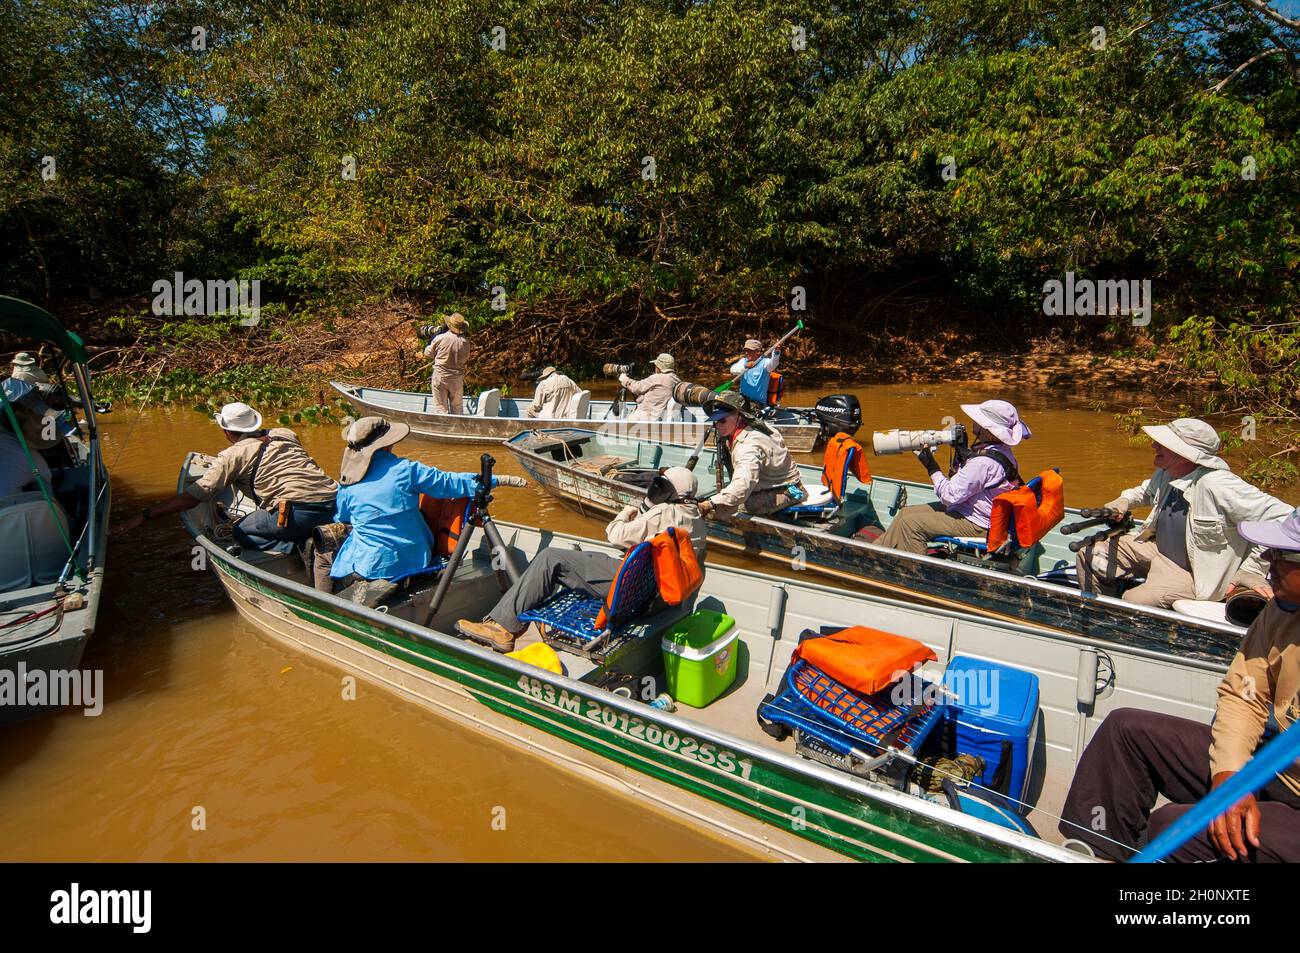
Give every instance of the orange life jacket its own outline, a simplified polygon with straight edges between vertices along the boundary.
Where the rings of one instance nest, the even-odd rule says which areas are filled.
[[[770,371],[767,396],[767,404],[770,406],[779,406],[780,400],[782,395],[783,387],[782,374]]]
[[[434,556],[445,558],[450,557],[456,545],[464,525],[465,514],[469,502],[468,498],[438,499],[420,493],[419,502],[419,509],[434,537]]]
[[[821,483],[829,489],[836,503],[840,503],[847,488],[847,477],[850,472],[864,483],[870,483],[872,479],[862,446],[849,434],[841,433],[831,438],[828,442],[824,453]]]
[[[791,662],[801,658],[835,681],[861,694],[871,695],[883,690],[921,663],[936,660],[937,656],[930,648],[916,640],[862,626],[853,626],[840,632],[803,641],[795,648]]]
[[[651,538],[652,562],[659,596],[665,604],[672,606],[679,605],[702,585],[703,574],[689,534],[674,527],[669,528]],[[615,585],[611,584],[603,606],[593,624],[598,631],[606,627],[612,610]],[[616,583],[623,565],[621,561],[619,569],[615,571],[614,578]],[[627,560],[632,550],[623,556],[623,563]]]
[[[1065,511],[1062,477],[1054,470],[1047,470],[1039,474],[1040,486],[1038,492],[1029,484],[1004,492],[993,499],[987,541],[989,553],[999,550],[1007,541],[1014,520],[1016,542],[1020,548],[1027,548],[1042,539],[1063,518]]]

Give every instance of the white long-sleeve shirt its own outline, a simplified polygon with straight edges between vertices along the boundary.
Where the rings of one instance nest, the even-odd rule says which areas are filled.
[[[556,372],[549,375],[538,384],[531,403],[525,411],[529,418],[558,419],[567,417],[570,403],[579,389],[576,383],[566,375]]]
[[[628,419],[632,421],[660,421],[672,399],[673,388],[681,381],[675,373],[656,372],[641,380],[634,380],[626,374],[620,375],[619,380],[621,385],[631,394],[637,398],[637,407]]]

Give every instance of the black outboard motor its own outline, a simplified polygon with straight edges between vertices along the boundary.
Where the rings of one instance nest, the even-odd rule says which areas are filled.
[[[852,394],[838,394],[821,397],[813,410],[820,428],[820,439],[827,440],[839,433],[855,434],[862,427],[862,414],[859,400]]]

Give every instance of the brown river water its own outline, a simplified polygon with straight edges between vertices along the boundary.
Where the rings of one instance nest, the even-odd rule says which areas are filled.
[[[177,517],[160,518],[109,546],[105,599],[82,665],[104,671],[104,708],[96,718],[71,710],[6,729],[0,748],[0,860],[650,860],[743,860],[752,856],[716,837],[455,725],[362,681],[355,700],[341,704],[341,672],[278,643],[239,619],[212,573],[190,569],[190,543]],[[946,414],[966,422],[958,405],[997,396],[1013,401],[1035,433],[1018,451],[1023,473],[1060,466],[1071,506],[1099,505],[1151,474],[1151,449],[1119,432],[1112,414],[1123,407],[1095,410],[1092,401],[1040,392],[997,391],[986,385],[791,388],[785,403],[805,406],[826,392],[856,392],[864,409],[864,443],[872,429],[937,427]],[[179,464],[188,450],[218,451],[227,444],[213,423],[189,408],[121,409],[101,419],[119,515],[173,493]],[[603,525],[570,512],[536,488],[496,492],[496,518],[600,537]],[[447,470],[476,470],[484,446],[451,447],[408,440],[397,451]],[[298,428],[305,446],[335,476],[342,449],[338,425]],[[910,454],[869,460],[874,473],[922,480],[923,469]],[[502,472],[522,473],[507,451],[494,450]],[[202,807],[207,827],[194,830],[194,809]],[[768,565],[727,556],[724,561],[766,569]],[[505,808],[505,830],[492,822]]]

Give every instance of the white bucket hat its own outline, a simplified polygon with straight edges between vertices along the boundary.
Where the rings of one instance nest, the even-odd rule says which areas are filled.
[[[962,404],[961,409],[970,418],[998,438],[1001,443],[1010,446],[1018,445],[1023,439],[1030,437],[1032,433],[1026,424],[1019,418],[1017,410],[1011,403],[1001,400],[993,399],[977,404]]]
[[[670,354],[665,352],[658,355],[653,362],[653,366],[662,372],[667,373],[675,372],[675,358]]]
[[[1245,521],[1237,525],[1237,531],[1241,537],[1254,544],[1266,548],[1300,552],[1300,506],[1288,517],[1279,521]]]
[[[254,432],[262,428],[262,416],[248,404],[241,402],[225,404],[213,419],[222,429],[234,432],[245,433]]]
[[[18,352],[11,363],[15,366],[24,367],[30,367],[35,365],[36,361],[29,352]]]
[[[1213,426],[1201,420],[1192,418],[1179,418],[1166,425],[1143,426],[1143,430],[1155,442],[1184,458],[1200,466],[1218,470],[1230,470],[1229,464],[1216,455],[1222,444]]]
[[[697,478],[691,470],[681,466],[668,468],[663,475],[671,484],[678,497],[687,498],[693,498],[697,492],[698,486]]]

